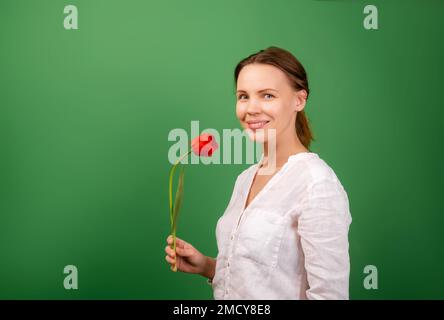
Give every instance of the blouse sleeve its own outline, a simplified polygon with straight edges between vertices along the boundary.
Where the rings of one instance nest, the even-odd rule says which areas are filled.
[[[306,293],[307,299],[331,299],[344,300],[349,298],[349,270],[350,272],[348,233],[351,220],[347,195],[339,181],[329,180],[323,180],[314,183],[309,189],[298,220],[298,230],[305,259],[305,268],[307,273],[308,287]]]

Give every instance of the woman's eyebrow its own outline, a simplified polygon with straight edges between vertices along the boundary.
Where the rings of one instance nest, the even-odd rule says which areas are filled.
[[[265,88],[267,89],[262,89],[258,91],[260,93],[266,91],[273,91],[278,92],[278,90],[270,88]]]
[[[260,93],[266,91],[272,91],[279,92],[277,91],[279,90],[270,88],[267,88],[259,90],[256,92]],[[248,91],[242,90],[237,90],[236,93],[245,93]]]

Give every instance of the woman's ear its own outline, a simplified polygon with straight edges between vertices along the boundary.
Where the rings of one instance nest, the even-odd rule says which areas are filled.
[[[305,106],[307,98],[307,94],[306,90],[302,89],[294,93],[295,95],[295,104],[294,106],[296,111],[298,112],[303,110]]]

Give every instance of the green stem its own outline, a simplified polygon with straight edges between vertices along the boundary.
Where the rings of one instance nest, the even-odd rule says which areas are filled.
[[[190,150],[176,161],[172,168],[170,169],[169,182],[169,198],[170,216],[170,220],[171,226],[173,223],[173,201],[172,192],[173,178],[175,170],[177,166],[181,161],[181,160],[187,156],[191,153],[191,150]]]
[[[176,230],[173,230],[173,249],[176,254]],[[173,271],[176,272],[177,272],[177,264],[176,266],[177,260],[177,253],[175,256],[175,262],[173,266]]]
[[[174,219],[174,210],[172,192],[173,178],[175,170],[178,165],[182,160],[184,158],[190,154],[191,150],[185,154],[178,159],[173,166],[170,171],[169,182],[169,199],[170,215],[171,231],[173,238],[173,249],[176,254],[176,226],[173,225]],[[173,269],[174,272],[176,272],[177,268],[176,264],[174,264]],[[176,262],[177,260],[177,254],[176,256]]]

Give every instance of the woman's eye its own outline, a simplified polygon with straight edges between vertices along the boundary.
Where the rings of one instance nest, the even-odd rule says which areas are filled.
[[[238,100],[248,99],[246,98],[248,97],[244,94],[242,94],[238,96]]]
[[[265,99],[271,99],[275,97],[271,94],[266,94],[264,95]]]

